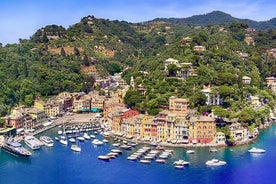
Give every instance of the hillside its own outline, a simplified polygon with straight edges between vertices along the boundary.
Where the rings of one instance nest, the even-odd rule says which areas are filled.
[[[253,20],[247,19],[241,19],[233,17],[229,14],[219,11],[214,11],[209,13],[201,15],[197,15],[186,18],[160,18],[152,20],[154,21],[163,21],[175,24],[185,24],[197,26],[217,25],[229,24],[233,22],[245,22],[251,27],[257,29],[275,29],[276,27],[276,22],[274,17],[273,19],[266,21],[262,21],[258,22]]]
[[[91,16],[84,17],[77,23],[67,29],[57,25],[48,25],[36,31],[30,40],[20,40],[20,44],[9,44],[4,47],[0,47],[0,84],[1,88],[0,95],[0,115],[6,115],[13,106],[20,105],[31,106],[36,95],[46,98],[64,91],[74,92],[96,90],[93,86],[95,79],[119,72],[123,72],[124,79],[129,82],[131,76],[134,77],[136,85],[142,86],[146,91],[145,97],[136,89],[130,90],[127,94],[125,100],[128,105],[140,111],[154,115],[168,105],[168,97],[173,96],[189,98],[191,107],[199,113],[206,111],[210,111],[212,107],[206,105],[206,98],[201,92],[204,86],[213,86],[216,93],[220,94],[223,99],[216,112],[229,116],[239,116],[235,114],[248,105],[243,100],[250,96],[258,96],[263,99],[269,99],[269,107],[274,107],[275,95],[266,87],[265,78],[276,75],[276,61],[274,56],[269,53],[272,48],[276,48],[276,31],[271,29],[255,31],[249,28],[248,24],[244,22],[227,22],[228,15],[221,14],[220,19],[230,24],[196,27],[159,19],[152,21],[140,23],[131,23],[123,21],[112,21]],[[167,58],[177,59],[181,65],[169,65],[166,71],[164,63]],[[248,76],[252,78],[251,84],[244,86],[241,82],[242,76]],[[225,109],[231,109],[231,113],[227,113]],[[216,13],[212,15],[216,17]]]

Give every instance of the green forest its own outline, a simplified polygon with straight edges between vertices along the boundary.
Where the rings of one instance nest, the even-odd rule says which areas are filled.
[[[214,111],[215,115],[222,117],[233,118],[238,117],[242,123],[248,125],[261,123],[275,107],[275,94],[267,88],[265,77],[275,76],[276,70],[276,59],[268,54],[269,49],[276,48],[276,33],[275,29],[256,30],[247,34],[245,30],[250,26],[245,22],[233,22],[226,24],[210,24],[206,26],[198,26],[158,20],[140,23],[132,23],[121,21],[95,18],[93,15],[82,18],[80,22],[72,25],[67,29],[57,25],[48,25],[38,30],[28,39],[20,39],[18,44],[0,45],[0,115],[4,116],[9,113],[12,107],[19,105],[32,106],[35,97],[39,96],[45,99],[64,91],[72,92],[89,91],[93,89],[94,78],[81,72],[81,67],[94,65],[99,75],[103,77],[122,71],[124,79],[129,83],[131,76],[135,77],[135,86],[141,86],[146,89],[146,94],[142,95],[136,88],[129,90],[124,99],[127,105],[142,112],[154,115],[161,111],[163,107],[168,106],[168,97],[173,96],[190,99],[190,109],[195,109],[197,113]],[[220,106],[206,106],[206,96],[201,92],[204,86],[210,85],[215,93],[219,94],[223,100]],[[189,67],[193,69],[195,75],[180,79],[176,74],[189,68],[185,66],[168,65],[168,71],[164,70],[164,61],[169,58],[173,58],[182,63],[190,63]],[[257,96],[262,100],[263,104],[262,108],[254,109],[247,100],[251,96]],[[251,83],[246,85],[242,83],[242,76],[252,77]],[[204,46],[206,51],[195,51],[193,46]],[[247,53],[246,57],[241,57],[240,53]],[[189,41],[184,40],[189,37]],[[249,38],[249,42],[244,41]]]

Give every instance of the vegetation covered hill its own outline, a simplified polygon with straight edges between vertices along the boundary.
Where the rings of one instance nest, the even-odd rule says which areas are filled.
[[[222,26],[209,24],[205,27],[198,27],[161,20],[157,20],[135,24],[123,21],[112,21],[89,16],[82,18],[80,22],[66,29],[61,26],[49,25],[40,29],[28,40],[20,40],[20,44],[10,44],[0,47],[0,115],[6,115],[14,105],[32,105],[35,96],[48,97],[63,91],[75,92],[82,91],[86,92],[92,89],[95,76],[105,76],[119,72],[123,72],[123,76],[128,83],[133,75],[137,87],[126,93],[125,102],[130,106],[141,111],[154,115],[164,108],[168,106],[168,97],[175,96],[190,99],[190,107],[195,109],[199,113],[213,109],[217,115],[225,117],[240,117],[244,123],[260,122],[268,114],[270,109],[275,107],[275,95],[266,86],[264,79],[269,76],[276,76],[276,58],[269,55],[268,51],[276,47],[276,31],[272,29],[247,32],[248,24],[243,22],[233,22]],[[219,106],[206,106],[206,98],[200,91],[207,85],[211,86],[214,93],[219,94],[223,100]],[[250,106],[247,100],[251,96],[258,96],[265,102],[263,107],[257,110]],[[169,64],[167,72],[163,63],[169,58],[177,59],[181,63],[190,63],[179,66]],[[185,72],[190,68],[193,72],[192,76],[179,78],[179,72]],[[244,85],[241,81],[242,76],[248,76],[252,78],[251,84]],[[193,50],[195,46],[204,46],[206,50],[202,51]],[[142,95],[138,90],[138,86],[146,89],[146,94]]]
[[[274,17],[273,19],[266,21],[260,21],[260,22],[248,19],[241,19],[233,17],[229,14],[219,11],[215,11],[202,15],[197,15],[186,18],[159,18],[154,20],[163,21],[176,24],[182,24],[198,26],[217,25],[230,24],[233,22],[243,22],[247,23],[250,27],[257,29],[275,29],[276,27],[276,22]]]

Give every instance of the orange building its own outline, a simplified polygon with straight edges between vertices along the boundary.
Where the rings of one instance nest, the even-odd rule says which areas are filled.
[[[215,119],[211,117],[205,116],[201,116],[199,117],[191,117],[190,121],[191,125],[189,127],[189,141],[192,142],[205,143],[209,143],[215,138],[216,132],[216,126]]]
[[[177,98],[173,96],[169,98],[169,110],[174,113],[183,115],[187,115],[188,114],[188,110],[189,100],[187,99]]]

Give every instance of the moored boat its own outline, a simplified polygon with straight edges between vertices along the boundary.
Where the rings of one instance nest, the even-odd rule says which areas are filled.
[[[249,150],[248,151],[248,152],[253,153],[265,153],[266,151],[266,150],[254,147]]]
[[[12,138],[7,138],[1,148],[3,150],[16,156],[21,156],[28,157],[32,155],[32,153],[25,148],[23,147],[22,146],[19,142],[16,141]]]
[[[164,159],[156,159],[155,161],[158,163],[165,163],[167,161]]]
[[[53,147],[54,146],[54,142],[51,137],[47,136],[41,136],[40,138],[40,142],[41,140],[43,142],[45,146],[49,147]]]
[[[208,160],[206,163],[207,166],[219,166],[224,165],[227,163],[225,161],[221,161],[217,159],[211,159],[213,160]]]
[[[139,161],[141,162],[140,163],[146,164],[150,164],[152,162],[149,160],[143,159]]]
[[[76,152],[81,152],[81,148],[77,145],[73,144],[71,147],[71,151],[72,150]]]
[[[103,145],[103,142],[97,139],[94,139],[92,142],[92,144],[97,145]]]
[[[33,136],[26,136],[24,140],[27,146],[28,146],[33,150],[35,150],[40,149],[43,144],[43,143]]]
[[[110,157],[106,155],[100,155],[99,154],[98,159],[106,161],[109,161]]]
[[[210,147],[209,152],[217,152],[217,149],[215,148],[211,148]]]
[[[188,154],[192,154],[196,151],[192,150],[187,150],[186,153]]]

